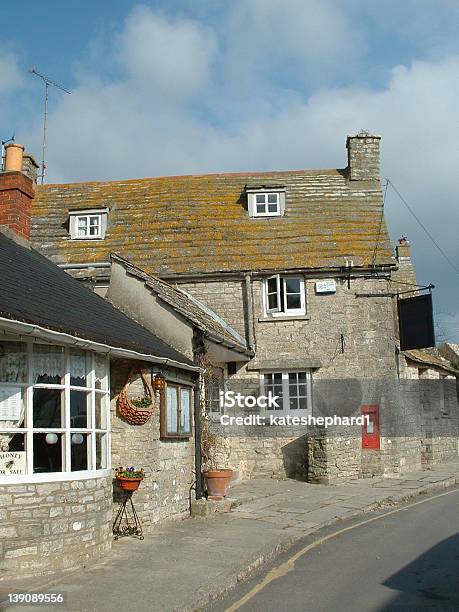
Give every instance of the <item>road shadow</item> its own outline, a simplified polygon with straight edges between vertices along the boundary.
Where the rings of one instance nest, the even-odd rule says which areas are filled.
[[[439,543],[385,581],[384,585],[399,592],[390,603],[381,608],[379,612],[391,612],[397,610],[439,610],[446,612],[459,610],[459,534],[455,534]],[[443,520],[440,515],[437,520]]]

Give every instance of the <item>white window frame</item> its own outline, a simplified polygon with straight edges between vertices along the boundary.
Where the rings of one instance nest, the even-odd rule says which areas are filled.
[[[302,316],[306,315],[306,286],[304,278],[302,276],[274,274],[264,279],[263,286],[263,295],[264,315],[268,317],[277,317],[275,318]],[[300,308],[288,308],[287,303],[287,299],[286,280],[297,279],[300,281]],[[269,281],[275,279],[276,281],[277,291],[277,306],[273,308],[269,308],[268,291],[268,285]],[[270,294],[275,293],[270,291]]]
[[[5,342],[17,342],[25,345],[27,354],[26,362],[27,372],[27,380],[22,382],[0,382],[1,387],[20,387],[23,395],[24,409],[24,425],[20,427],[1,427],[2,422],[0,420],[0,433],[21,434],[25,435],[26,460],[26,474],[16,475],[0,475],[0,485],[22,482],[41,482],[79,480],[104,476],[111,474],[110,392],[110,365],[108,356],[104,354],[105,372],[100,388],[96,387],[95,364],[95,352],[85,351],[89,361],[86,377],[87,386],[70,385],[70,357],[71,349],[60,345],[19,338],[5,338]],[[57,347],[63,349],[63,376],[60,384],[48,383],[33,383],[33,345]],[[34,473],[34,436],[38,433],[54,433],[62,436],[62,472],[52,472]],[[62,391],[61,410],[62,419],[60,427],[47,428],[33,427],[33,399],[34,389],[53,389]],[[87,427],[71,427],[70,418],[70,391],[86,392],[88,396],[88,420]],[[76,433],[80,433],[88,436],[88,470],[71,471],[71,436]],[[101,450],[105,466],[101,468],[96,468],[96,435],[103,436],[103,445]],[[96,427],[96,393],[102,400],[101,428]]]
[[[268,370],[260,372],[260,388],[265,396],[269,392],[270,386],[266,385],[265,376],[270,375],[280,374],[282,378],[282,391],[283,401],[281,409],[270,408],[266,408],[267,413],[280,416],[288,414],[292,416],[305,416],[312,415],[312,408],[313,404],[312,395],[312,370],[306,368],[297,370]],[[304,373],[306,374],[307,409],[290,409],[290,382],[289,375],[297,374]]]
[[[285,189],[275,188],[277,189],[259,189],[247,190],[249,217],[276,217],[283,216],[285,209]],[[271,194],[277,196],[276,211],[272,212],[268,211],[268,198]],[[258,212],[257,207],[257,196],[264,196],[265,200],[265,212]]]
[[[69,223],[70,236],[72,240],[101,240],[105,238],[107,226],[108,208],[102,209],[92,209],[69,211],[70,219],[70,225]],[[89,232],[91,227],[90,222],[90,219],[98,218],[98,233],[91,235]],[[79,224],[81,219],[84,219],[86,224],[86,233],[83,235],[79,235]]]

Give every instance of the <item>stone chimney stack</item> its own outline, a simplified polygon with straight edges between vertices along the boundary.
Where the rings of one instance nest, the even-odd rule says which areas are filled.
[[[351,181],[380,181],[380,136],[371,135],[366,131],[362,131],[354,136],[348,136],[346,145],[348,152],[348,165],[349,177]]]
[[[30,240],[31,206],[35,191],[35,184],[32,169],[38,166],[32,156],[26,156],[26,164],[24,164],[24,146],[17,143],[11,143],[5,146],[5,156],[4,169],[0,173],[0,226],[6,226],[15,234],[26,240]]]

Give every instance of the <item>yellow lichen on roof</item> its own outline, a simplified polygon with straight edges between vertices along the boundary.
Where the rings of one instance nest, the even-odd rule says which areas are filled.
[[[364,185],[349,181],[344,170],[309,171],[247,173],[182,176],[108,182],[78,183],[38,187],[33,207],[32,241],[37,248],[58,263],[72,262],[76,263],[108,261],[110,252],[117,252],[147,272],[166,275],[223,271],[343,267],[347,259],[352,259],[355,266],[367,266],[373,263],[377,243],[375,264],[393,264],[391,248],[385,223],[381,225],[382,195],[378,185]],[[284,186],[286,190],[286,209],[283,217],[249,218],[246,208],[245,187],[256,185]],[[69,240],[68,219],[70,209],[110,208],[105,240],[95,241]]]

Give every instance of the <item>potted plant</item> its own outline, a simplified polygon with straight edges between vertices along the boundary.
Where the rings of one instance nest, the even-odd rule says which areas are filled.
[[[201,423],[201,453],[203,469],[203,475],[206,482],[207,494],[208,498],[217,499],[223,499],[228,495],[231,481],[233,474],[233,470],[226,467],[220,467],[221,463],[220,459],[224,459],[226,464],[226,455],[223,441],[209,431],[209,421],[206,415],[203,415]]]
[[[121,466],[115,469],[115,477],[121,489],[128,491],[135,491],[139,486],[141,482],[145,477],[145,474],[143,468],[137,469],[134,467],[124,468]]]

